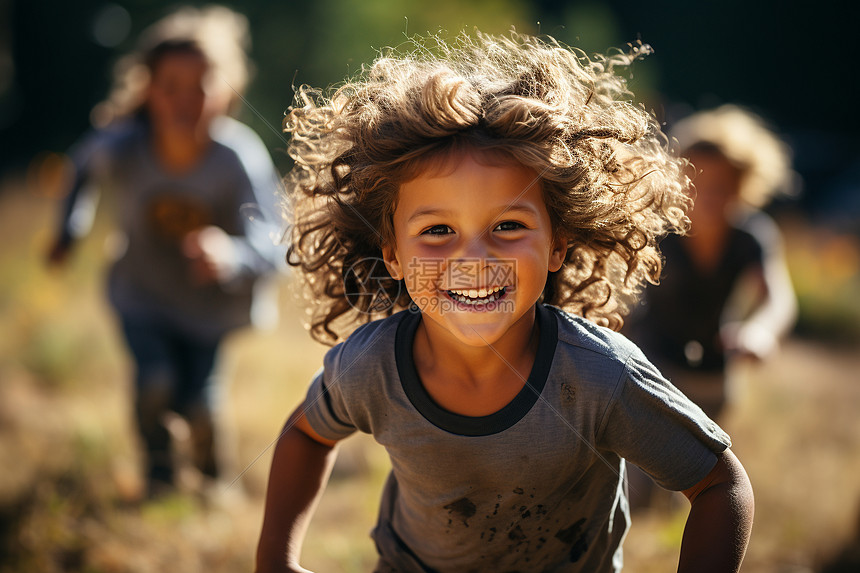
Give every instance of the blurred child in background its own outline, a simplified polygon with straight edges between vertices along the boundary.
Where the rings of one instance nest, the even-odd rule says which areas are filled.
[[[763,359],[777,350],[779,340],[792,328],[796,313],[796,302],[786,264],[780,232],[772,219],[761,210],[776,193],[788,191],[793,183],[789,149],[754,114],[735,106],[727,105],[714,110],[698,113],[679,122],[671,132],[694,167],[695,205],[690,215],[692,225],[688,236],[670,235],[660,243],[666,263],[659,287],[646,290],[643,303],[627,323],[630,336],[668,377],[712,418],[718,418],[732,395],[725,369],[732,358]]]
[[[690,214],[692,225],[687,236],[668,235],[660,244],[666,262],[659,286],[647,289],[642,303],[632,314],[624,330],[667,377],[711,418],[719,420],[732,398],[732,381],[727,372],[734,359],[762,359],[772,354],[795,322],[796,302],[785,260],[781,236],[775,222],[761,210],[776,193],[790,191],[792,183],[789,148],[770,131],[759,117],[736,106],[729,105],[692,115],[677,123],[672,132],[695,169],[695,205]],[[635,509],[650,506],[655,491],[650,480],[635,468],[630,468],[631,502]]]
[[[277,266],[276,201],[279,178],[263,143],[251,129],[226,115],[248,82],[247,20],[222,6],[199,9],[183,8],[152,25],[140,35],[139,50],[119,61],[111,95],[94,109],[95,130],[85,135],[70,153],[77,172],[62,213],[60,230],[49,255],[52,263],[64,262],[73,243],[89,230],[96,201],[89,182],[112,194],[118,226],[124,238],[110,273],[108,292],[136,367],[135,413],[145,448],[145,476],[149,496],[173,488],[176,477],[170,434],[165,422],[169,412],[179,413],[189,423],[194,464],[202,475],[213,479],[220,475],[213,416],[216,395],[215,366],[219,344],[228,332],[249,323],[255,280]]]

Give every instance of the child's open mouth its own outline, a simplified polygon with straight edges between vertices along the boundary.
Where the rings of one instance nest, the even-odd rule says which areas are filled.
[[[462,304],[471,305],[479,305],[492,303],[502,298],[506,291],[507,287],[492,287],[488,289],[486,288],[462,290],[448,290],[447,293],[452,299]]]

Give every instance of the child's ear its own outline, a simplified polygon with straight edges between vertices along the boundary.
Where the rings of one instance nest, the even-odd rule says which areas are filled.
[[[561,268],[565,260],[568,246],[568,242],[566,238],[562,236],[556,236],[551,247],[548,268],[549,272],[556,272]]]
[[[402,280],[404,277],[402,267],[398,259],[395,247],[391,245],[382,246],[382,254],[384,262],[389,273],[395,280]]]

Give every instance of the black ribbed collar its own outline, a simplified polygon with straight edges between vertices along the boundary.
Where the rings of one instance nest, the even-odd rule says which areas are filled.
[[[421,320],[421,313],[408,311],[397,327],[395,345],[395,357],[398,371],[403,389],[413,406],[429,421],[438,427],[451,433],[466,436],[484,436],[502,432],[515,424],[527,414],[538,399],[545,386],[557,344],[558,330],[557,320],[554,313],[542,304],[536,304],[536,315],[539,332],[539,341],[534,363],[526,384],[511,402],[493,414],[474,417],[453,413],[437,405],[421,383],[413,358],[412,352],[416,330]]]

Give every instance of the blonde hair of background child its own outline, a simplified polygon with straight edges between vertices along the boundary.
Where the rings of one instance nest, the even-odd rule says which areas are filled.
[[[746,109],[735,105],[727,104],[715,109],[694,114],[681,120],[672,128],[671,133],[678,141],[684,151],[698,144],[705,143],[715,146],[740,172],[739,198],[748,206],[756,208],[764,207],[779,193],[791,193],[795,190],[794,173],[791,168],[792,156],[789,146],[778,138],[761,117]]]
[[[104,127],[115,120],[134,115],[143,106],[150,73],[146,62],[148,54],[156,47],[165,42],[190,42],[206,57],[211,67],[212,83],[211,89],[226,90],[231,106],[246,88],[250,79],[252,66],[247,54],[250,47],[249,25],[246,17],[222,6],[211,5],[200,8],[190,7],[180,8],[150,26],[141,33],[136,50],[118,60],[114,67],[112,87],[107,98],[94,107],[91,116],[92,123],[97,127]]]
[[[289,260],[306,279],[312,336],[325,343],[335,343],[359,323],[384,316],[410,305],[409,293],[382,269],[381,247],[394,241],[392,222],[399,186],[423,171],[429,158],[471,148],[502,156],[533,169],[539,176],[555,232],[569,241],[564,267],[549,276],[543,300],[617,330],[628,305],[645,283],[657,283],[662,268],[656,240],[668,231],[683,232],[689,226],[688,163],[670,151],[667,140],[652,114],[635,104],[620,71],[651,50],[646,44],[631,45],[629,50],[591,57],[554,41],[511,32],[508,37],[462,33],[450,44],[436,37],[412,39],[409,50],[385,50],[370,67],[328,94],[305,86],[300,87],[283,125],[292,136],[289,151],[296,164],[286,180],[294,215]]]

